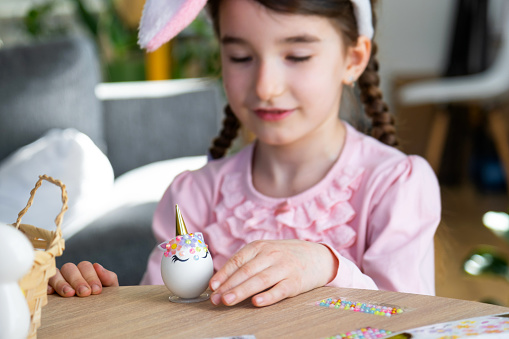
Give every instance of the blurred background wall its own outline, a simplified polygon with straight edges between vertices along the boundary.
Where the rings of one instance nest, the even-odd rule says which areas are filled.
[[[392,80],[399,74],[439,74],[442,70],[450,36],[451,22],[454,0],[382,0],[379,5],[379,21],[377,37],[380,47],[379,54],[381,62],[381,75],[383,91],[389,99],[392,94]],[[54,2],[59,9],[54,11],[63,17],[76,9],[76,3],[71,0],[48,1],[40,0],[0,0],[0,39],[5,44],[13,44],[27,40],[22,26],[24,16],[35,5]],[[139,9],[132,0],[114,0],[118,8],[122,8],[122,16],[128,21],[136,20]],[[104,0],[83,1],[92,12],[104,10],[108,1]]]

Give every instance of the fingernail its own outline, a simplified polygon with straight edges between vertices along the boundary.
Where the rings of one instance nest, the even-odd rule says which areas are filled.
[[[96,285],[98,284],[94,284],[90,287],[92,288],[92,293],[94,293],[95,294],[100,292],[101,290],[100,286]]]
[[[85,286],[82,286],[78,288],[78,294],[81,295],[82,295],[88,292],[89,290],[89,288]]]
[[[260,305],[262,304],[264,300],[263,298],[264,297],[258,296],[254,298],[254,304],[256,305]]]
[[[51,288],[48,284],[47,289],[47,294],[53,293],[52,292],[52,286]]]
[[[213,291],[217,290],[217,289],[220,285],[219,281],[212,281],[210,285],[211,285],[211,288]]]
[[[210,298],[211,298],[211,302],[215,305],[219,305],[221,297],[219,294],[212,294]]]
[[[228,304],[230,304],[234,302],[236,298],[236,296],[232,293],[228,293],[230,294],[227,294],[223,297],[225,302]]]
[[[62,292],[63,290],[63,294],[67,294],[72,291],[74,290],[69,286],[67,284],[65,287],[64,285]]]

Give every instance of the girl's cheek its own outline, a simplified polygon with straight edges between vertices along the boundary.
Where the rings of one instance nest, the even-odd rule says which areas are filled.
[[[223,82],[226,93],[231,100],[235,98],[230,96],[238,95],[240,91],[241,92],[245,90],[246,86],[247,77],[242,75],[235,72],[227,72],[223,74]]]
[[[223,75],[223,85],[226,93],[229,98],[231,93],[234,86],[234,85],[231,78],[228,76]]]

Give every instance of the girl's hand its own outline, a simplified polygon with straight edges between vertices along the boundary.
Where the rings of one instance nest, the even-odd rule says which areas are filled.
[[[63,297],[71,297],[75,295],[81,297],[85,297],[94,294],[100,294],[102,291],[102,287],[119,286],[117,275],[113,272],[105,269],[98,263],[93,264],[84,260],[76,266],[74,263],[67,263],[62,266],[60,270],[58,268],[55,275],[49,279],[48,285],[47,294],[52,294],[56,292]]]
[[[234,305],[251,296],[253,305],[260,307],[273,304],[285,298],[294,296],[299,294],[327,284],[335,277],[339,263],[334,255],[326,246],[316,243],[298,240],[277,240],[275,241],[256,241],[247,245],[234,255],[210,280],[210,288],[214,291],[211,297],[212,303],[217,305],[221,303],[229,306]]]

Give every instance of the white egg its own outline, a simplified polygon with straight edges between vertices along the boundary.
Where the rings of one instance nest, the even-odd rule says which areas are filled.
[[[29,271],[33,264],[34,258],[34,249],[32,245],[25,235],[10,225],[0,224],[0,339],[26,338],[28,334],[30,323],[30,312],[25,298],[17,282]]]
[[[29,271],[33,264],[34,258],[34,250],[32,245],[26,236],[20,231],[10,225],[0,224],[0,283],[18,281]]]
[[[209,281],[213,274],[213,263],[211,255],[205,244],[201,233],[195,233],[179,236],[159,246],[165,253],[161,262],[161,272],[163,280],[167,288],[178,297],[186,299],[197,298],[207,289]]]

